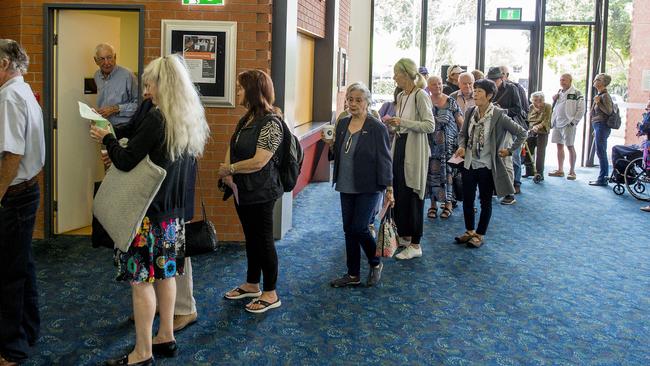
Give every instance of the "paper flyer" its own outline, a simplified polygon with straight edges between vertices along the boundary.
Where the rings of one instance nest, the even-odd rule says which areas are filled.
[[[82,118],[94,121],[97,127],[104,129],[109,125],[112,133],[114,133],[113,127],[110,124],[110,122],[99,114],[93,109],[86,104],[78,100],[79,108],[79,113]]]

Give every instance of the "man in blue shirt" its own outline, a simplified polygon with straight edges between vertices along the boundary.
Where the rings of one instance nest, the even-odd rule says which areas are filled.
[[[98,91],[97,105],[98,107],[97,112],[110,121],[112,125],[116,126],[128,122],[135,112],[138,106],[138,89],[137,80],[135,76],[131,71],[116,64],[116,60],[117,56],[112,46],[105,43],[97,45],[94,59],[99,68],[95,73],[94,78]]]

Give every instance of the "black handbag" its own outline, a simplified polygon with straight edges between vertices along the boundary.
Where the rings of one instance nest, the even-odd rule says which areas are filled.
[[[218,242],[216,230],[214,225],[207,217],[201,189],[200,176],[197,167],[197,175],[201,192],[202,220],[191,222],[185,225],[185,257],[190,257],[217,251]]]

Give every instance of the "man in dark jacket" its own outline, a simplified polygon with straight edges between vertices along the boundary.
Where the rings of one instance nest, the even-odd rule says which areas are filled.
[[[498,90],[493,103],[502,109],[506,110],[508,116],[521,126],[525,126],[525,121],[522,117],[522,102],[519,96],[519,92],[516,86],[511,83],[506,82],[505,77],[499,67],[491,67],[486,77],[496,83]],[[521,178],[521,148],[513,152],[512,158],[513,172],[513,182],[516,194],[520,194]],[[516,202],[514,195],[507,195],[502,199],[501,204],[510,205]]]

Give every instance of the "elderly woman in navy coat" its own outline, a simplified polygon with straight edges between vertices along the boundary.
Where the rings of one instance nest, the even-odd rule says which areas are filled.
[[[355,83],[349,86],[346,94],[348,109],[351,115],[341,120],[337,125],[334,139],[326,140],[323,134],[322,139],[330,146],[329,156],[334,162],[333,182],[340,193],[343,224],[345,235],[348,272],[342,277],[331,281],[331,286],[336,287],[360,285],[360,249],[362,248],[367,256],[370,268],[367,283],[368,287],[377,284],[380,279],[383,266],[376,254],[376,242],[369,230],[368,225],[378,201],[383,193],[388,204],[394,204],[392,188],[392,163],[390,152],[388,131],[384,125],[368,112],[372,94],[363,83]]]

